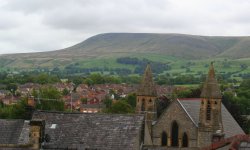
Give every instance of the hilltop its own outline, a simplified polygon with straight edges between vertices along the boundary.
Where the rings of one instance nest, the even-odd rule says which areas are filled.
[[[250,58],[250,37],[233,37],[211,36],[185,35],[186,34],[165,34],[143,33],[108,33],[104,34],[101,34],[91,37],[80,43],[64,49],[46,52],[18,54],[9,54],[0,56],[0,66],[4,68],[25,68],[50,67],[65,67],[65,65],[71,64],[77,62],[87,62],[95,60],[124,57],[123,56],[145,57],[154,56],[154,60],[158,57],[171,57],[177,59],[192,60],[196,60],[216,58],[239,59],[246,58]]]

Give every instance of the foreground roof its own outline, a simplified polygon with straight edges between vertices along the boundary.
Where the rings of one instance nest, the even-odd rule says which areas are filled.
[[[222,121],[225,135],[226,139],[227,137],[231,137],[238,134],[245,134],[244,132],[239,125],[228,111],[222,103],[222,110],[221,108],[222,114]],[[195,124],[198,128],[199,118],[199,116],[201,100],[200,98],[187,99],[189,98],[185,99],[179,99],[178,101],[183,107],[188,114],[190,118]]]
[[[56,112],[36,111],[33,115],[33,119],[44,119],[46,123],[45,130],[45,134],[48,134],[50,138],[50,141],[45,143],[44,146],[45,149],[68,148],[79,148],[104,149],[115,149],[113,150],[122,149],[132,149],[137,144],[138,136],[140,133],[144,118],[144,116],[140,115],[132,115],[110,114],[102,114],[74,113]]]
[[[24,144],[28,143],[29,139],[29,121],[27,121],[20,119],[13,120],[7,119],[0,119],[0,144]]]

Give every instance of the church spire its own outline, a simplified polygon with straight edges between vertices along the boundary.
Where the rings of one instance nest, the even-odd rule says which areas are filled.
[[[222,96],[220,92],[219,86],[215,77],[215,72],[214,67],[212,62],[209,69],[208,75],[202,89],[201,98],[200,110],[199,119],[199,126],[198,137],[199,141],[198,143],[199,147],[210,145],[213,141],[223,139],[224,135],[222,120],[221,105],[222,107],[221,100]]]
[[[150,65],[149,63],[146,67],[142,80],[141,84],[137,92],[137,95],[150,96],[156,96],[157,94],[155,86],[153,81],[153,77]]]
[[[221,94],[219,87],[219,86],[215,77],[215,72],[213,64],[213,62],[211,62],[211,63],[208,74],[207,78],[203,86],[203,88],[201,94],[201,98],[211,98],[220,99],[222,97]]]
[[[152,124],[155,120],[157,116],[156,103],[157,94],[155,86],[153,81],[153,77],[151,69],[150,64],[148,64],[145,70],[142,80],[141,84],[137,92],[136,108],[136,112],[140,114],[145,114],[145,130],[144,139],[147,139],[144,144],[147,145],[152,145],[152,139],[150,138],[152,135]]]

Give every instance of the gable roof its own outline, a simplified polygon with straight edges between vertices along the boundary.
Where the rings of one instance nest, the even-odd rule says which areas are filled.
[[[157,96],[157,92],[154,84],[153,77],[151,69],[150,64],[148,64],[145,70],[142,80],[141,84],[137,92],[137,95],[146,96]]]
[[[229,137],[239,134],[245,134],[244,132],[239,125],[228,111],[222,103],[222,110],[221,108],[222,114],[222,120],[225,136],[226,138]],[[192,99],[180,99],[178,100],[189,115],[192,119],[193,121],[194,119],[195,124],[198,124],[199,122],[199,116],[201,100],[202,99],[196,98]]]
[[[209,69],[208,75],[204,84],[203,87],[201,94],[201,97],[204,98],[216,98],[220,99],[222,97],[217,81],[215,77],[215,72],[214,67],[212,62]]]
[[[23,144],[28,143],[29,138],[28,135],[29,131],[27,131],[28,126],[28,122],[25,121],[21,119],[12,120],[6,119],[0,119],[0,144]]]
[[[115,149],[113,150],[122,149],[133,149],[137,143],[136,142],[140,133],[144,118],[144,115],[132,115],[110,114],[98,114],[76,113],[54,112],[39,111],[35,111],[33,115],[33,119],[44,119],[46,123],[45,128],[45,134],[49,134],[51,141],[44,144],[44,148],[54,149],[59,148],[73,148],[75,147],[97,149]]]

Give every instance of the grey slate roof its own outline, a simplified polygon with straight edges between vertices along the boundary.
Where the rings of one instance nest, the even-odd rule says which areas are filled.
[[[25,134],[23,129],[26,123],[25,121],[20,119],[14,120],[0,119],[0,144],[25,144],[27,142],[27,138],[28,138]]]
[[[82,108],[105,108],[105,105],[103,104],[82,104],[82,106],[81,104]]]
[[[141,129],[144,118],[144,116],[140,115],[131,115],[109,114],[97,114],[75,113],[37,111],[33,115],[33,119],[44,119],[46,123],[45,130],[45,134],[49,135],[51,139],[50,142],[46,142],[43,147],[48,149],[63,148],[79,148],[104,149],[114,150],[131,149],[136,145],[136,141],[140,138],[137,136],[141,131]],[[52,129],[52,124],[56,124],[55,129]]]
[[[228,111],[222,103],[222,121],[224,129],[225,137],[225,138],[233,136],[239,134],[245,134],[244,132],[239,125]],[[201,99],[182,99],[177,101],[184,107],[186,111],[195,123],[197,126],[199,122],[199,113],[200,109]]]
[[[250,148],[250,141],[242,141],[239,146],[239,150],[249,150]]]

